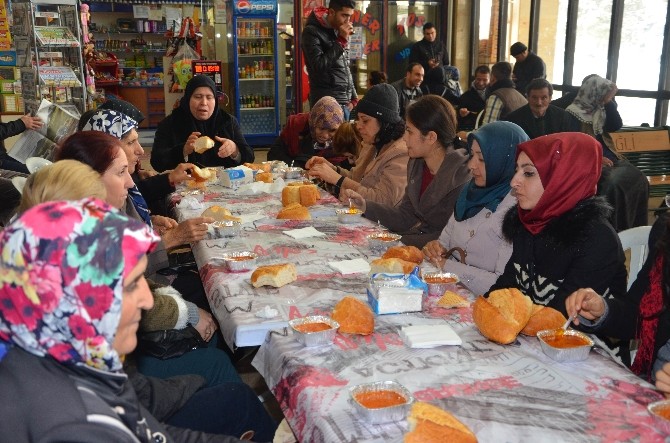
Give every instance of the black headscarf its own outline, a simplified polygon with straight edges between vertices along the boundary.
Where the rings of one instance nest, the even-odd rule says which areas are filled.
[[[213,112],[209,119],[204,121],[196,119],[192,114],[190,110],[190,98],[198,87],[207,87],[211,89],[215,97],[217,97],[216,86],[213,80],[209,77],[205,75],[195,75],[187,84],[185,90],[184,95],[180,102],[180,109],[185,116],[189,116],[193,126],[193,130],[210,137],[216,136],[216,122],[219,109],[218,100],[215,100],[215,104]]]

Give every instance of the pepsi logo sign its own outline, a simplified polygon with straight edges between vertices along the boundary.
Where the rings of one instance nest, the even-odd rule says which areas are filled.
[[[237,2],[237,10],[241,13],[247,13],[251,10],[251,6],[249,2],[245,0],[241,0]]]

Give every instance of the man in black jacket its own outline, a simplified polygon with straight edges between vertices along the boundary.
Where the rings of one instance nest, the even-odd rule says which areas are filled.
[[[534,78],[546,78],[546,67],[544,61],[537,55],[528,49],[526,45],[520,42],[515,42],[510,48],[511,55],[515,58],[516,62],[513,69],[513,79],[517,89],[521,94],[525,94],[528,85]]]
[[[470,131],[474,129],[476,123],[477,115],[484,109],[486,102],[486,90],[490,81],[490,68],[486,65],[480,65],[475,70],[475,77],[469,89],[459,97],[458,116],[458,127],[459,131]]]
[[[18,119],[7,123],[0,123],[0,168],[17,172],[25,173],[29,173],[27,167],[22,163],[9,156],[5,148],[3,140],[10,137],[17,135],[28,129],[36,130],[42,127],[43,123],[39,117],[33,117],[27,114]]]
[[[409,63],[417,62],[422,65],[426,73],[431,69],[438,66],[446,66],[450,65],[449,56],[448,52],[442,43],[437,38],[437,32],[433,23],[427,22],[423,27],[423,32],[424,38],[413,45],[410,50]]]
[[[357,95],[350,69],[348,42],[350,35],[354,33],[351,19],[354,12],[355,4],[354,0],[331,0],[328,8],[320,7],[315,8],[310,14],[302,34],[302,48],[304,52],[306,66],[309,77],[310,91],[309,97],[310,107],[314,105],[319,99],[325,96],[333,96],[342,107],[345,115],[345,120],[349,118],[349,113],[357,103]]]

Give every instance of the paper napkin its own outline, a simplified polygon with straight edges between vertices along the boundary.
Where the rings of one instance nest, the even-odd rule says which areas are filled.
[[[363,273],[367,273],[370,271],[370,267],[369,263],[365,260],[361,258],[356,258],[358,259],[347,260],[336,262],[328,262],[328,265],[337,271],[344,275],[350,274]]]
[[[400,335],[408,346],[412,348],[429,348],[447,345],[462,345],[462,340],[450,326],[446,324],[438,325],[422,325],[406,326],[401,328]]]
[[[300,239],[312,237],[317,236],[323,236],[327,235],[323,233],[310,226],[305,228],[291,230],[287,231],[283,231],[283,233],[292,237],[295,239]]]

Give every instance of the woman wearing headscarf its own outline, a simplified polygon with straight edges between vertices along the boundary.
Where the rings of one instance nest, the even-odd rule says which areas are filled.
[[[286,125],[275,142],[270,149],[267,156],[267,160],[277,160],[303,168],[308,159],[315,155],[323,157],[334,163],[340,163],[345,158],[337,156],[333,153],[332,144],[333,136],[344,120],[342,108],[333,97],[325,96],[318,100],[309,113],[302,113],[289,116]]]
[[[407,163],[409,158],[404,138],[405,124],[399,113],[398,95],[394,87],[385,82],[372,87],[358,103],[356,109],[356,127],[362,140],[362,148],[355,167],[349,170],[334,165],[322,157],[314,156],[306,164],[310,176],[318,178],[331,185],[334,195],[346,197],[342,191],[348,189],[354,190],[367,200],[390,205],[397,205],[402,199],[407,181]]]
[[[623,251],[618,237],[608,220],[612,208],[595,194],[602,163],[602,149],[595,139],[584,134],[567,132],[549,135],[519,144],[517,149],[516,164],[517,169],[511,182],[518,204],[506,214],[503,224],[503,233],[513,246],[512,255],[503,272],[491,289],[516,288],[532,299],[534,303],[552,307],[566,315],[565,299],[578,288],[589,287],[602,294],[618,296],[626,292],[626,271]]]
[[[399,205],[395,206],[366,201],[361,195],[352,190],[347,190],[346,195],[358,207],[363,211],[366,218],[380,222],[391,231],[401,234],[403,243],[421,248],[429,241],[436,239],[453,212],[454,206],[463,186],[471,179],[467,164],[468,160],[465,150],[455,147],[457,120],[455,109],[444,99],[437,96],[424,96],[408,106],[406,113],[406,129],[404,137],[410,159],[407,168],[407,184],[404,195]]]
[[[617,231],[647,225],[649,186],[646,176],[636,167],[616,152],[610,133],[619,130],[623,124],[614,99],[618,89],[613,82],[594,74],[585,78],[573,102],[565,110],[581,122],[581,131],[597,139],[601,146],[603,158],[602,176],[598,184],[598,194],[604,196],[615,209],[611,219],[612,224]]]
[[[231,167],[254,161],[254,153],[242,134],[238,121],[231,115],[220,109],[218,105],[216,87],[212,79],[204,75],[196,75],[187,84],[178,108],[162,121],[157,128],[151,154],[151,165],[159,172],[174,168],[185,161],[206,166],[218,166]],[[201,154],[195,152],[195,141],[201,136],[207,136],[215,142],[214,147]]]
[[[462,190],[455,205],[454,212],[437,240],[430,241],[423,249],[424,257],[445,271],[455,273],[476,294],[484,294],[502,273],[512,253],[511,242],[502,236],[502,221],[508,210],[516,205],[516,198],[512,195],[510,183],[515,171],[515,156],[517,144],[528,141],[528,137],[520,127],[510,122],[497,121],[483,126],[468,136],[469,167],[473,178]],[[461,262],[462,257],[455,251],[446,257],[447,252],[453,248],[461,248],[464,252],[465,263]]]
[[[118,442],[189,441],[234,442],[236,438],[208,434],[162,424],[141,406],[122,366],[124,356],[133,351],[137,343],[136,334],[142,310],[152,308],[153,300],[143,274],[147,264],[146,254],[159,240],[146,224],[131,219],[95,198],[76,201],[45,203],[31,208],[3,230],[0,236],[0,299],[0,347],[0,391],[5,399],[20,399],[19,403],[8,401],[0,402],[0,434],[15,441],[74,441]],[[242,435],[240,428],[251,422],[247,405],[219,403],[215,412],[228,421],[231,434]]]

